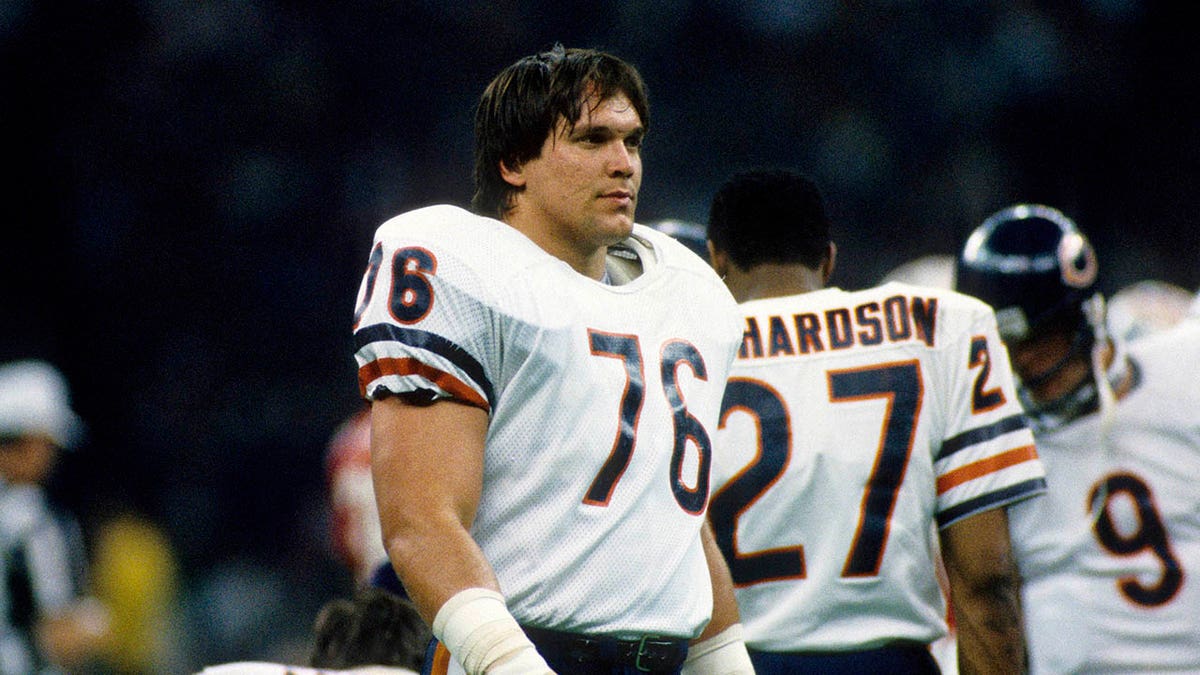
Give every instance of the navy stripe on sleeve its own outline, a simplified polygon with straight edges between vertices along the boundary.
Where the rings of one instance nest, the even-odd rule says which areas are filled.
[[[453,363],[467,374],[483,391],[490,405],[495,405],[494,387],[487,376],[481,364],[465,350],[455,343],[441,336],[426,331],[401,327],[385,323],[380,323],[364,327],[356,331],[354,335],[356,351],[371,343],[381,341],[392,341],[425,350],[439,355]]]
[[[1028,422],[1023,414],[1016,414],[1000,420],[992,424],[967,431],[944,441],[935,460],[941,460],[963,449],[992,439],[1007,433],[1028,427]]]
[[[1046,487],[1046,482],[1044,478],[1037,478],[1018,483],[998,491],[989,493],[964,502],[937,514],[936,518],[938,529],[942,528],[960,519],[1030,497],[1045,491]]]

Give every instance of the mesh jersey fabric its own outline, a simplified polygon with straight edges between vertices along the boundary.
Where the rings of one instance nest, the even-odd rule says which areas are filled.
[[[1185,323],[1161,333],[1146,336],[1128,345],[1136,386],[1118,401],[1107,423],[1097,411],[1037,436],[1038,449],[1047,468],[1049,489],[1045,497],[1015,506],[1010,513],[1010,527],[1024,582],[1023,602],[1032,672],[1200,672],[1200,492],[1195,485],[1200,466],[1200,322]]]
[[[950,290],[893,283],[854,292],[833,288],[786,297],[753,300],[740,306],[746,329],[744,343],[733,368],[720,428],[710,518],[733,573],[748,645],[755,650],[779,652],[867,650],[900,639],[929,643],[947,633],[944,599],[936,578],[936,530],[979,512],[1031,497],[1044,489],[1044,472],[1015,394],[1013,378],[990,307]]]
[[[495,571],[512,614],[525,625],[622,637],[647,633],[688,638],[697,634],[711,613],[711,588],[698,533],[708,492],[707,451],[739,333],[733,300],[709,266],[679,243],[640,224],[615,255],[641,257],[643,274],[625,284],[609,286],[579,274],[509,226],[447,205],[402,214],[380,227],[361,291],[356,333],[361,385],[366,398],[418,389],[478,406],[489,411],[482,493],[472,534]],[[633,443],[626,467],[599,479],[623,439]]]

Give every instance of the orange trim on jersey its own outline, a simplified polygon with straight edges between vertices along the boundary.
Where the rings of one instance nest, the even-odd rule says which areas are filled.
[[[438,641],[435,647],[429,672],[432,675],[448,675],[451,656],[450,653],[443,643]]]
[[[1035,446],[1029,445],[1007,451],[998,455],[966,465],[937,478],[937,493],[940,495],[957,486],[979,477],[1005,469],[1037,458]]]
[[[367,386],[378,378],[391,375],[403,376],[416,375],[423,377],[451,394],[454,399],[488,411],[490,407],[489,403],[475,390],[457,377],[412,358],[398,358],[384,357],[370,362],[361,367],[358,372],[360,392],[365,396]]]

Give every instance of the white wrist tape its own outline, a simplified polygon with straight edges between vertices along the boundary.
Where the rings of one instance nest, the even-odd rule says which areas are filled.
[[[682,675],[753,675],[754,669],[744,642],[742,626],[738,623],[730,626],[718,634],[700,642],[692,644],[689,648],[688,655],[681,671]]]
[[[468,675],[541,674],[552,673],[506,607],[503,596],[495,591],[483,588],[467,588],[455,594],[438,611],[432,626],[432,632],[461,664]]]

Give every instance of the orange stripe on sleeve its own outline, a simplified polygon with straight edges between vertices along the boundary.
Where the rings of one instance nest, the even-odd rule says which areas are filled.
[[[937,481],[937,493],[940,495],[953,488],[976,478],[1008,468],[1037,458],[1035,446],[1029,445],[1013,449],[992,457],[963,466],[939,477]]]
[[[475,390],[458,378],[412,358],[389,358],[377,359],[366,364],[359,369],[358,374],[360,393],[365,397],[367,385],[378,378],[390,375],[404,376],[411,375],[418,375],[432,382],[451,394],[454,399],[485,410],[490,410],[489,402]]]
[[[446,647],[439,641],[435,646],[430,669],[430,675],[446,675],[449,671],[450,653]]]

